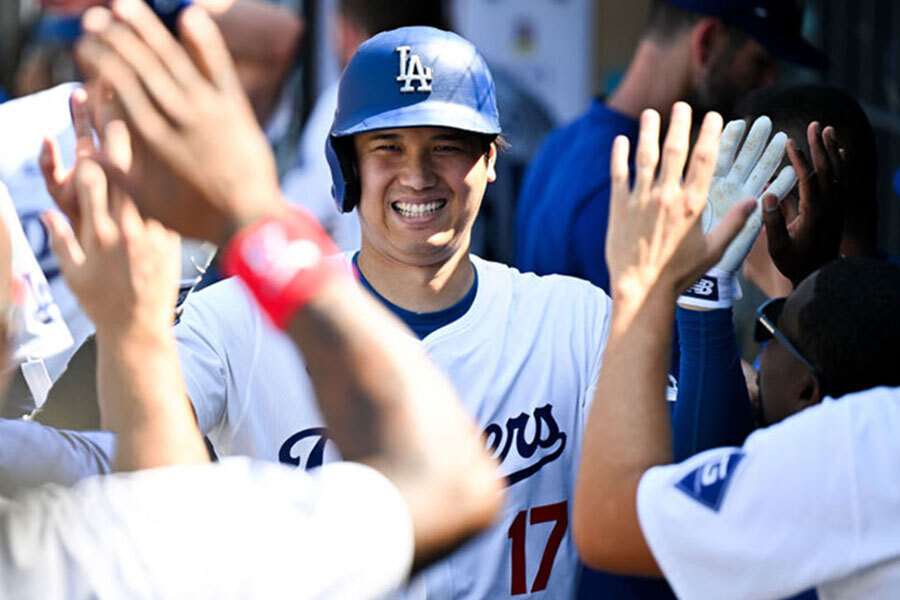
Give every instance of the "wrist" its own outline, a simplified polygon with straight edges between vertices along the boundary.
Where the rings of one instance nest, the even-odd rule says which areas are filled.
[[[279,214],[271,214],[244,227],[234,235],[225,248],[223,266],[226,274],[240,279],[254,296],[259,305],[277,327],[284,329],[292,317],[326,288],[333,279],[350,274],[348,267],[333,242],[312,214],[305,210],[296,207]]]
[[[689,310],[712,310],[732,307],[735,299],[740,299],[740,289],[736,282],[734,273],[730,271],[713,267],[678,297],[678,305]]]
[[[259,222],[268,219],[279,219],[291,213],[292,209],[282,198],[279,194],[273,197],[278,200],[259,204],[255,203],[245,207],[233,210],[225,219],[220,229],[218,240],[211,240],[221,248],[226,247],[237,234]]]

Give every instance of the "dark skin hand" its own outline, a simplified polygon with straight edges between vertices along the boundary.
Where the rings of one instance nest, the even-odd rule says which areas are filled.
[[[774,263],[781,273],[790,280],[795,287],[809,274],[838,257],[843,227],[843,213],[842,202],[848,193],[842,176],[849,167],[845,151],[839,147],[834,127],[823,128],[817,121],[809,124],[807,133],[812,161],[812,166],[793,140],[789,140],[787,147],[788,156],[797,174],[800,200],[796,210],[787,202],[779,203],[776,195],[768,194],[763,199],[763,220],[766,232],[769,252]]]

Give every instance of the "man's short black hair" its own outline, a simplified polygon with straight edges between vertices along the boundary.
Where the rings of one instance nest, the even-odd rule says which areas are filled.
[[[845,170],[851,179],[848,186],[857,193],[844,201],[845,223],[845,232],[858,239],[874,239],[877,235],[877,148],[875,134],[863,109],[854,97],[838,88],[820,84],[800,84],[796,85],[760,89],[749,94],[738,108],[738,113],[751,121],[761,115],[767,115],[772,119],[774,131],[783,131],[796,142],[805,155],[809,158],[809,149],[806,133],[809,122],[818,121],[824,126],[830,125],[835,128],[839,143],[847,152],[854,168]]]
[[[344,18],[350,21],[371,35],[407,26],[428,26],[440,29],[448,29],[448,24],[442,0],[338,0],[338,12]]]
[[[834,397],[878,386],[900,386],[900,266],[884,261],[866,258],[845,258],[826,265],[817,272],[812,298],[800,311],[798,318],[800,345],[812,361],[824,375],[828,386],[825,392]]]

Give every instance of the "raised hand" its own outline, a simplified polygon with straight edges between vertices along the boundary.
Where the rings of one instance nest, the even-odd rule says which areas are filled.
[[[641,117],[641,127],[636,157],[636,174],[633,188],[629,189],[628,139],[620,135],[614,142],[611,161],[612,186],[609,230],[607,236],[607,251],[614,299],[622,297],[639,305],[655,289],[677,294],[696,281],[700,274],[718,261],[756,205],[753,201],[738,202],[729,209],[715,229],[705,235],[700,222],[716,161],[723,119],[716,113],[706,114],[690,162],[686,178],[682,182],[682,174],[688,154],[691,113],[690,106],[680,102],[673,106],[669,129],[663,147],[659,176],[655,175],[660,156],[659,143],[660,116],[654,110],[645,110]]]
[[[834,128],[821,126],[817,121],[808,125],[807,135],[813,163],[812,167],[792,139],[787,145],[788,155],[799,179],[799,204],[796,212],[786,203],[779,203],[780,198],[773,194],[765,195],[763,218],[766,228],[768,250],[776,267],[796,286],[808,275],[823,265],[838,257],[843,227],[843,197],[848,194],[842,177],[846,169],[851,167],[844,152],[839,146]]]
[[[113,0],[110,10],[95,7],[86,13],[82,24],[86,33],[76,50],[79,63],[89,78],[98,80],[113,91],[133,138],[134,163],[128,171],[101,159],[102,165],[112,179],[132,195],[141,212],[186,235],[222,244],[238,226],[270,213],[283,211],[274,159],[239,82],[221,34],[205,11],[195,6],[184,10],[179,21],[180,45],[141,0]]]
[[[60,268],[69,286],[96,327],[98,339],[128,331],[135,324],[158,327],[165,331],[171,324],[180,269],[179,238],[154,220],[143,221],[131,199],[107,185],[106,176],[98,164],[90,159],[81,159],[69,179],[78,203],[78,212],[81,216],[77,236],[61,214],[50,212],[45,214],[44,219],[50,233],[52,246],[59,259]],[[127,131],[122,121],[113,121],[106,128],[112,156],[125,154],[130,144]],[[127,169],[127,160],[122,163]]]
[[[730,121],[722,132],[718,155],[702,220],[705,233],[713,230],[736,204],[746,199],[756,199],[757,207],[736,238],[729,246],[722,258],[698,283],[690,288],[679,300],[680,305],[690,308],[721,308],[731,306],[736,295],[734,276],[749,252],[761,228],[761,200],[764,188],[781,199],[792,189],[796,182],[796,175],[792,166],[785,167],[774,181],[768,185],[784,155],[787,136],[780,131],[770,138],[773,125],[768,117],[762,116],[755,120],[745,140],[740,144],[746,127],[744,120]]]
[[[69,219],[76,230],[80,229],[80,216],[73,178],[75,166],[69,170],[65,169],[58,143],[52,138],[44,138],[39,159],[39,164],[47,190],[57,206]],[[76,136],[76,150],[75,165],[81,160],[92,156],[97,150],[94,139],[94,130],[92,125],[87,91],[83,89],[77,89],[72,94],[70,100],[70,110]],[[102,131],[105,123],[98,128]]]

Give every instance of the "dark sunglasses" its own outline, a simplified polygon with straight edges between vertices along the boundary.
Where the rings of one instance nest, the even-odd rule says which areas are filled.
[[[778,329],[777,324],[787,299],[783,297],[769,300],[761,305],[757,310],[754,338],[759,343],[767,342],[774,337],[813,374],[819,384],[821,394],[825,395],[826,380],[824,376],[789,340],[782,331]]]

